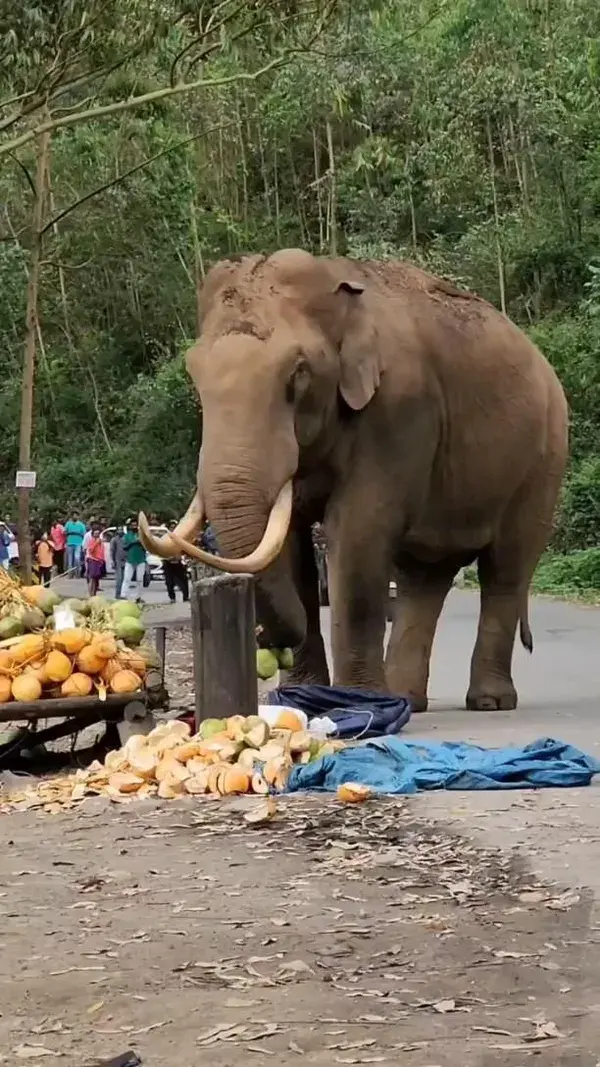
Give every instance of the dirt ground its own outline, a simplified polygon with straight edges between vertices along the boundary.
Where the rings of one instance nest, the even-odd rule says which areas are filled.
[[[0,1061],[51,1065],[55,1058],[82,1067],[133,1048],[147,1067],[226,1067],[251,1062],[334,1064],[402,1063],[408,1067],[496,1067],[529,1063],[596,1067],[600,1045],[600,932],[589,896],[542,884],[503,853],[491,852],[420,817],[420,798],[341,805],[332,798],[292,798],[279,801],[277,815],[265,825],[249,826],[242,817],[248,801],[192,800],[117,806],[95,799],[60,815],[18,812],[0,820],[2,993],[0,1001]]]
[[[295,1064],[303,1057],[314,1065],[401,1063],[403,1067],[600,1067],[600,922],[589,885],[594,856],[589,851],[589,870],[559,865],[553,845],[561,840],[568,855],[565,827],[571,818],[573,840],[582,840],[576,816],[589,809],[547,794],[433,796],[374,800],[350,807],[328,797],[280,798],[276,815],[266,825],[250,826],[243,819],[250,800],[111,803],[93,799],[56,815],[34,810],[0,816],[0,948],[1,954],[0,1063],[89,1067],[133,1048],[147,1067],[236,1067],[253,1062]],[[171,634],[167,679],[174,710],[193,709],[188,633]],[[528,861],[516,857],[510,840],[516,824],[531,837],[543,824],[545,840],[528,841]],[[556,856],[546,882],[526,865],[540,853]],[[597,849],[596,815],[592,817],[578,852]],[[503,830],[492,849],[489,822]]]

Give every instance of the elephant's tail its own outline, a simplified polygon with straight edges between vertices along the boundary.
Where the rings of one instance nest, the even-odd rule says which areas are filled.
[[[526,590],[522,599],[519,616],[519,631],[521,643],[529,653],[533,653],[533,638],[528,617],[528,595]]]

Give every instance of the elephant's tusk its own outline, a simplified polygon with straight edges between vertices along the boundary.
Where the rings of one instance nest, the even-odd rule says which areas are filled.
[[[181,553],[221,571],[232,573],[257,573],[267,568],[278,556],[285,542],[291,519],[293,487],[290,479],[280,491],[270,513],[266,528],[258,547],[246,557],[233,559],[213,555],[188,542],[176,530],[170,535]]]
[[[152,534],[146,515],[142,512],[139,513],[138,520],[140,539],[146,550],[155,554],[161,558],[167,559],[179,556],[181,552],[178,540],[174,539],[176,535],[186,541],[197,536],[203,525],[204,511],[198,488],[185,514],[179,522],[174,530],[159,538]]]

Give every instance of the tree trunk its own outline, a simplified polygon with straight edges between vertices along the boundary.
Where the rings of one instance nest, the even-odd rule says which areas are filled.
[[[492,191],[495,231],[499,286],[500,304],[502,312],[506,315],[505,276],[505,272],[501,240],[499,215],[495,177],[494,168],[494,158],[490,119],[488,114],[486,117],[486,130],[487,136],[489,157],[490,179]]]
[[[332,136],[331,124],[328,119],[326,122],[326,132],[329,162],[329,189],[328,212],[328,237],[329,251],[331,256],[336,257],[338,253],[337,214],[337,192],[335,159]]]
[[[32,223],[32,246],[27,288],[26,313],[26,330],[24,350],[21,403],[19,454],[19,469],[30,470],[33,420],[33,405],[36,349],[38,330],[38,304],[39,282],[43,240],[42,233],[46,208],[47,174],[50,146],[50,134],[44,131],[37,139],[35,194]],[[21,573],[25,583],[31,582],[32,562],[30,527],[30,489],[21,488],[18,492],[18,536]]]
[[[313,138],[314,171],[318,213],[319,229],[319,251],[322,252],[324,248],[324,228],[321,180],[319,162],[319,153],[316,132],[313,126],[312,134]]]
[[[279,184],[278,161],[278,147],[276,141],[273,148],[273,169],[274,191],[275,223],[275,227],[277,246],[281,246],[280,206]]]
[[[261,120],[259,112],[257,120],[257,134],[261,166],[261,174],[263,182],[265,209],[269,218],[272,218],[272,212],[270,196],[268,170],[265,157],[264,147],[261,130]]]

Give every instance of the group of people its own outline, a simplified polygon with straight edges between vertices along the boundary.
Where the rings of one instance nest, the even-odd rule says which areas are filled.
[[[54,573],[72,578],[86,576],[89,594],[94,595],[98,592],[101,581],[107,574],[105,547],[105,542],[102,536],[107,521],[91,518],[85,523],[77,511],[72,511],[66,521],[56,520],[48,531],[44,531],[35,543],[35,555],[40,583],[48,585]],[[124,526],[118,526],[110,544],[110,555],[115,571],[115,594],[117,599],[128,598],[131,586],[141,570],[143,579],[146,567],[146,552],[139,538],[137,524],[133,518]]]
[[[106,519],[91,517],[85,522],[78,511],[72,510],[66,520],[58,518],[46,529],[38,529],[33,538],[34,567],[40,584],[48,585],[54,576],[64,576],[69,578],[86,577],[90,595],[95,595],[107,574],[106,539],[102,534],[108,525]],[[150,583],[146,549],[140,541],[137,520],[130,518],[126,523],[117,525],[108,545],[109,557],[114,573],[116,599],[128,599],[133,583],[145,586]],[[187,563],[180,559],[163,560],[163,573],[169,601],[175,603],[177,590],[185,601],[189,601],[189,581]],[[7,545],[16,538],[16,528],[7,519],[0,531],[0,564],[8,569],[11,562]],[[214,554],[218,553],[216,540],[210,526],[207,522],[198,541],[204,549]],[[175,520],[168,523],[169,530],[176,528]]]

